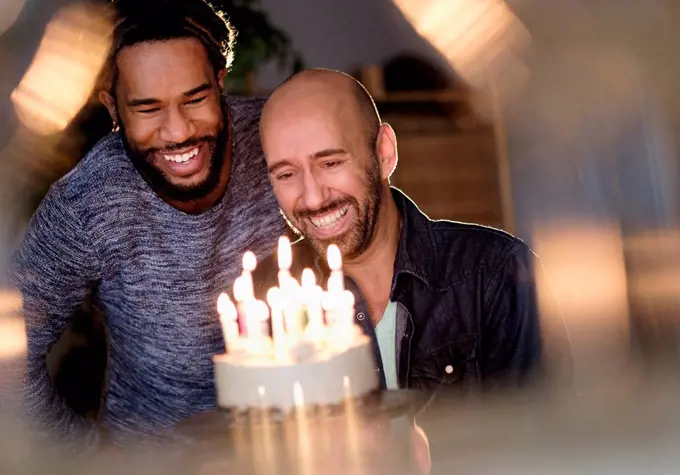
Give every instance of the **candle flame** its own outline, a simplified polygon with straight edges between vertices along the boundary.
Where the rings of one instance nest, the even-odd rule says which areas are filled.
[[[307,268],[303,270],[301,279],[302,283],[302,287],[307,290],[314,288],[316,285],[316,278],[314,273],[311,269]]]
[[[337,271],[341,270],[342,264],[342,260],[340,251],[338,246],[334,244],[328,246],[327,255],[328,265],[331,271]]]
[[[221,318],[225,318],[231,320],[237,320],[237,311],[235,306],[229,297],[226,293],[222,293],[218,298],[217,303],[217,308]]]
[[[281,236],[279,239],[278,248],[278,260],[279,268],[283,270],[289,270],[292,264],[292,251],[289,239],[285,236]]]
[[[296,408],[300,408],[304,406],[304,399],[303,390],[298,380],[294,384],[293,389],[294,401]]]
[[[243,257],[242,263],[244,271],[250,272],[254,271],[257,265],[257,259],[254,253],[248,250]]]

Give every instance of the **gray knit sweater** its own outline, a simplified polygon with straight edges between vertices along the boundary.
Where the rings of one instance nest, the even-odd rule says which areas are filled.
[[[61,439],[73,440],[85,434],[94,443],[100,433],[95,426],[76,416],[67,408],[50,381],[44,357],[63,332],[75,310],[91,292],[105,317],[109,345],[108,384],[101,422],[115,438],[161,431],[194,413],[214,408],[215,396],[211,356],[225,349],[215,305],[219,293],[230,287],[240,271],[243,252],[253,250],[260,260],[271,253],[285,228],[267,176],[257,130],[262,100],[229,98],[233,118],[233,166],[227,193],[218,205],[201,215],[186,215],[162,201],[141,178],[126,155],[119,134],[111,134],[98,143],[70,173],[53,185],[33,218],[14,265],[13,278],[23,293],[29,347],[26,407],[31,418],[40,422],[44,431]]]

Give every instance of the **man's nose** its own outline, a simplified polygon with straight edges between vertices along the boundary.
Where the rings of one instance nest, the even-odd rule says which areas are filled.
[[[303,199],[305,208],[311,210],[316,210],[321,208],[327,201],[327,188],[314,174],[309,171],[307,171],[304,175],[303,183],[304,187]]]
[[[186,117],[179,108],[171,108],[166,113],[162,124],[159,131],[159,138],[165,142],[178,143],[182,143],[193,137],[196,131],[196,128],[192,120]]]

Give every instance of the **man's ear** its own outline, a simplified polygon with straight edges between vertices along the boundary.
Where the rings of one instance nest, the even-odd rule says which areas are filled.
[[[220,89],[221,92],[224,93],[225,83],[225,78],[227,74],[227,70],[225,69],[221,69],[218,73],[217,77],[218,85]]]
[[[381,180],[388,180],[396,168],[398,160],[398,154],[396,134],[391,126],[386,123],[382,123],[379,129],[376,144],[376,156],[380,164]]]
[[[105,90],[101,90],[98,94],[98,97],[100,101],[107,109],[109,113],[114,124],[118,123],[118,114],[115,100],[109,92]]]

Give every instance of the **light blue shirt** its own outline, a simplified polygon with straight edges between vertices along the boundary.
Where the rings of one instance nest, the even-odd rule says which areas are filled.
[[[396,361],[396,334],[397,306],[396,302],[389,301],[381,319],[376,326],[375,330],[383,365],[384,374],[387,390],[398,389],[398,385]]]

